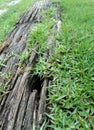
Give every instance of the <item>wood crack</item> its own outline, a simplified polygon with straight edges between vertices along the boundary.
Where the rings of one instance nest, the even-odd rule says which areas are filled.
[[[38,56],[37,52],[39,49],[39,44],[35,46],[34,50],[30,53],[28,60],[28,62],[25,66],[23,73],[18,74],[20,67],[15,66],[20,62],[21,62],[17,56],[17,55],[21,54],[27,50],[28,50],[28,48],[26,44],[28,38],[28,34],[30,30],[31,32],[34,26],[42,16],[41,15],[41,11],[49,9],[55,5],[49,1],[51,0],[43,0],[35,3],[33,7],[32,7],[20,17],[20,20],[16,23],[15,27],[6,37],[5,41],[9,41],[9,46],[6,46],[2,51],[0,57],[5,58],[5,57],[13,52],[16,55],[11,56],[7,61],[6,63],[6,67],[0,67],[2,74],[8,73],[12,73],[11,80],[7,83],[8,82],[3,79],[6,77],[1,76],[2,80],[0,80],[0,85],[3,85],[5,82],[7,85],[7,91],[9,91],[10,92],[3,96],[0,102],[0,130],[31,130],[34,124],[36,130],[40,129],[40,127],[42,124],[45,117],[44,113],[46,110],[46,105],[47,91],[50,81],[51,80],[46,77],[42,79],[37,75],[31,76],[31,70],[27,68],[32,68],[35,66],[36,60]],[[55,33],[59,30],[58,22],[60,21],[60,11],[59,14],[56,14],[56,23],[53,27],[50,32],[50,34],[47,40],[48,49],[46,49],[42,57],[47,62],[53,52],[56,45],[52,44],[54,37]]]

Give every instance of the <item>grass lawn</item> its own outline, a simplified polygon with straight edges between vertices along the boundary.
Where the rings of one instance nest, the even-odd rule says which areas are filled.
[[[0,9],[5,8],[7,7],[7,3],[11,2],[13,0],[0,0]]]
[[[3,41],[5,37],[8,33],[9,32],[13,29],[14,25],[19,17],[21,17],[19,16],[23,14],[22,13],[30,7],[33,2],[34,4],[34,0],[20,0],[22,1],[17,4],[13,6],[9,6],[8,8],[7,3],[12,0],[0,0],[0,10],[2,8],[6,8],[8,11],[2,15],[0,17],[0,44],[2,44],[2,40]]]
[[[51,125],[49,125],[49,129],[60,130],[93,130],[94,128],[94,1],[92,0],[58,0],[60,1],[60,5],[63,9],[62,16],[62,27],[60,33],[57,33],[56,38],[59,42],[58,48],[56,49],[54,54],[53,55],[50,60],[51,66],[49,67],[53,70],[51,71],[50,69],[50,73],[53,77],[52,85],[49,88],[49,99],[48,97],[50,114],[47,114],[51,121]]]

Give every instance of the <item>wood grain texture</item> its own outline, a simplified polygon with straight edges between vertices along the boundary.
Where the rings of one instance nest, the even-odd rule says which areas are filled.
[[[8,93],[2,96],[2,98],[0,102],[0,130],[32,130],[33,124],[35,125],[36,130],[38,130],[42,124],[44,119],[45,118],[44,113],[46,110],[46,106],[47,88],[49,85],[50,79],[46,78],[42,80],[36,75],[37,76],[31,76],[31,72],[29,68],[31,68],[35,65],[37,57],[37,53],[39,46],[40,45],[36,45],[33,51],[30,53],[28,61],[25,67],[24,71],[20,72],[21,67],[16,65],[21,62],[20,60],[17,56],[29,49],[26,45],[28,38],[29,31],[33,31],[32,30],[36,22],[38,22],[41,17],[41,10],[46,10],[54,6],[53,5],[50,1],[51,0],[43,0],[39,2],[37,2],[28,10],[23,14],[17,22],[14,29],[7,35],[3,46],[1,51],[0,52],[0,59],[5,59],[7,56],[7,60],[5,61],[6,67],[1,66],[0,68],[0,72],[2,73],[0,76],[0,86],[6,84]],[[54,37],[55,33],[59,30],[58,22],[60,21],[60,11],[59,13],[57,8],[57,12],[55,15],[56,23],[51,30],[50,35],[47,40],[48,46],[52,44]],[[43,55],[43,59],[48,60],[53,52],[53,47],[54,49],[56,45],[52,46],[51,45],[47,51],[46,49]],[[11,75],[10,80],[7,82],[5,75],[7,74],[10,73]],[[8,45],[4,46],[7,41]]]

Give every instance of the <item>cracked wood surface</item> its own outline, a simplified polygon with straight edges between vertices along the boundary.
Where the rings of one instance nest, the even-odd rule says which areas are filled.
[[[34,66],[37,57],[37,53],[39,46],[40,45],[36,45],[34,50],[30,54],[28,62],[23,73],[18,74],[20,67],[16,66],[17,63],[18,65],[20,61],[17,55],[21,54],[29,48],[26,46],[26,42],[28,39],[28,35],[29,31],[32,31],[33,27],[41,18],[41,10],[46,10],[54,6],[53,5],[50,1],[51,0],[43,0],[39,2],[37,2],[27,11],[23,14],[17,22],[14,29],[7,36],[4,42],[4,47],[0,49],[0,58],[4,59],[7,57],[9,58],[5,61],[6,67],[1,67],[0,70],[1,71],[3,75],[1,75],[0,80],[0,86],[4,84],[6,84],[8,93],[7,93],[2,97],[0,105],[0,130],[31,130],[33,126],[34,123],[35,125],[36,130],[39,129],[43,122],[44,118],[44,113],[46,110],[46,106],[47,88],[49,85],[50,80],[46,78],[42,80],[41,82],[38,76],[31,76],[30,78],[30,69],[27,69]],[[60,26],[60,12],[57,8],[56,19],[56,23],[52,29],[50,35],[47,40],[48,46],[53,42],[54,37],[55,33],[59,30]],[[53,47],[54,49],[56,47],[52,45],[48,50],[45,50],[43,57],[46,61],[50,56],[52,52],[53,54]],[[12,75],[8,83],[7,82],[5,78],[5,73],[12,73]],[[7,45],[6,47],[6,43],[8,43]]]

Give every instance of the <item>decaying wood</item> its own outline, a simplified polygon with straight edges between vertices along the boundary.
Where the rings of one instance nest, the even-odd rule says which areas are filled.
[[[27,50],[28,50],[28,47],[26,46],[26,42],[28,38],[28,34],[30,30],[31,32],[36,22],[39,22],[42,16],[41,15],[41,10],[48,9],[52,7],[54,5],[49,1],[51,0],[43,0],[35,3],[33,7],[32,7],[26,12],[22,15],[20,19],[16,24],[14,29],[7,36],[2,47],[1,49],[0,47],[0,59],[4,60],[7,56],[8,57],[5,61],[5,63],[6,67],[2,66],[0,68],[1,73],[0,74],[0,86],[5,85],[6,85],[6,94],[3,95],[0,104],[0,130],[32,130],[34,124],[36,129],[37,130],[41,127],[44,119],[44,113],[46,110],[46,104],[47,88],[49,85],[50,80],[46,78],[41,81],[39,77],[37,75],[32,77],[30,68],[31,68],[35,65],[37,56],[37,52],[40,45],[36,45],[34,50],[31,53],[29,57],[27,65],[26,65],[24,71],[23,69],[22,71],[20,66],[16,65],[20,63],[18,56]],[[43,59],[48,60],[50,56],[53,52],[53,48],[55,47],[55,45],[53,46],[52,44],[54,37],[55,33],[60,29],[60,13],[58,9],[57,8],[57,12],[55,16],[56,22],[56,23],[51,30],[51,31],[50,35],[47,40],[48,46],[48,50],[45,50],[43,57]],[[11,77],[9,81],[6,80],[6,74],[9,74],[7,73],[11,74]],[[5,43],[9,43],[7,44],[5,44]]]
[[[38,129],[40,125],[41,127],[43,120],[43,113],[45,112],[46,106],[46,99],[47,91],[47,87],[49,83],[48,79],[44,79],[44,80],[41,92],[40,97],[39,105],[38,109],[37,120],[37,125]]]
[[[34,50],[31,54],[29,61],[29,62],[23,75],[20,75],[16,81],[16,83],[15,81],[13,85],[12,89],[13,88],[10,92],[8,96],[6,95],[7,98],[6,98],[5,102],[1,103],[0,120],[2,120],[1,122],[1,126],[2,130],[8,129],[9,130],[13,130],[15,125],[15,121],[16,119],[17,121],[18,109],[20,113],[20,109],[22,109],[22,111],[25,111],[25,107],[28,101],[28,98],[30,94],[28,84],[29,80],[30,70],[26,69],[29,67],[32,67],[33,66],[33,62],[36,56],[36,52]],[[25,113],[21,114],[21,112],[19,117],[18,115],[18,117],[22,118],[22,114],[23,116],[24,114]],[[38,49],[38,47],[35,48]]]

